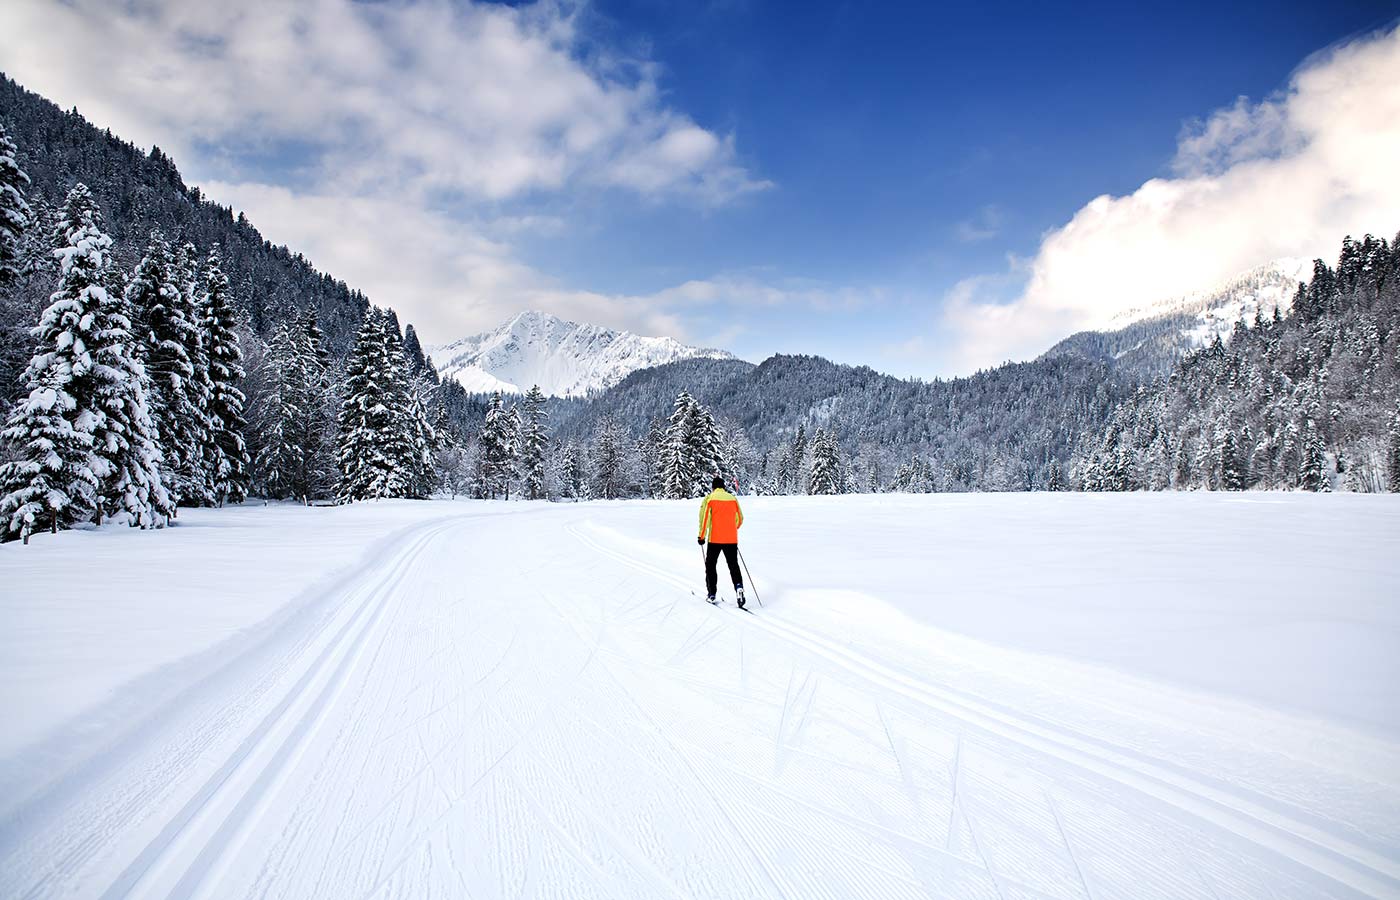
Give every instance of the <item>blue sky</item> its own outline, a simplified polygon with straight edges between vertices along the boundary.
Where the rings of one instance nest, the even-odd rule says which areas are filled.
[[[1400,228],[1400,198],[1385,160],[1400,150],[1396,5],[1372,2],[1108,4],[764,3],[651,0],[499,6],[426,0],[381,5],[319,0],[294,13],[275,3],[106,5],[15,0],[12,37],[0,37],[0,67],[28,86],[143,144],[157,143],[216,198],[246,210],[263,231],[395,308],[434,342],[485,328],[522,306],[727,348],[756,360],[774,352],[813,352],[905,375],[955,374],[1036,353],[1070,330],[1095,324],[1119,308],[1200,287],[1276,256],[1330,253],[1344,232]],[[102,70],[51,66],[46,48],[104,47]],[[1307,225],[1278,228],[1278,184],[1299,186],[1290,210]]]

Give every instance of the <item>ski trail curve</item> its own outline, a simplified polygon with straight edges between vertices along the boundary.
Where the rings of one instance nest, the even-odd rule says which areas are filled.
[[[736,618],[737,628],[766,632],[859,677],[966,724],[1039,753],[1113,781],[1297,862],[1354,890],[1369,896],[1400,896],[1400,862],[1230,792],[1208,785],[1127,751],[1122,751],[999,710],[898,670],[834,640],[772,615]],[[585,533],[582,527],[570,526],[569,532],[587,547],[679,590],[689,590],[690,582],[668,571],[609,546]]]

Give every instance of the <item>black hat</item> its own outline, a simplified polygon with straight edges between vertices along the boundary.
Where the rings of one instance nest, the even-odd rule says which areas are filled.
[[[724,480],[721,476],[717,475],[712,479],[712,488],[722,488],[726,486]]]

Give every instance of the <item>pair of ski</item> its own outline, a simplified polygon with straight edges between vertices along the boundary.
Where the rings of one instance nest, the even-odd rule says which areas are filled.
[[[717,596],[714,600],[706,599],[704,600],[710,605],[718,607],[727,607],[729,604],[723,603]],[[734,608],[746,613],[755,614],[752,609],[751,609],[746,606],[735,606]],[[692,591],[692,595],[698,597],[700,596]]]

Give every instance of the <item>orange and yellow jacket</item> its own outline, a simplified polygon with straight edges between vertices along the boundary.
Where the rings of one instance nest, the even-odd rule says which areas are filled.
[[[723,488],[717,488],[702,500],[699,518],[699,537],[703,539],[708,535],[709,542],[719,544],[737,544],[737,532],[743,521],[743,515],[736,497]]]

